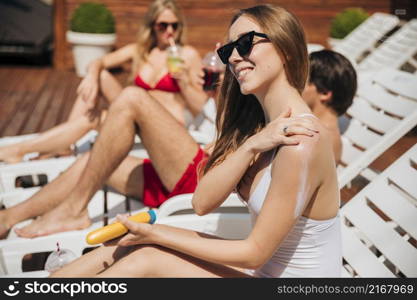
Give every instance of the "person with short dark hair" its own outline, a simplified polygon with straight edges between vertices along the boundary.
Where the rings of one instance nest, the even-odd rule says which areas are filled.
[[[338,123],[338,117],[343,115],[351,105],[357,89],[357,77],[355,69],[347,58],[337,52],[330,50],[320,50],[322,51],[313,52],[309,55],[310,61],[310,73],[308,81],[302,95],[304,99],[312,111],[331,132],[334,136],[333,141],[333,146],[337,163],[341,158],[342,145],[340,135],[340,129]]]

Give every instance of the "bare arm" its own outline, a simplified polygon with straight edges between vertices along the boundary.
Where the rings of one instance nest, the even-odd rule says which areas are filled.
[[[185,61],[185,72],[188,73],[183,76],[178,77],[178,83],[180,87],[182,95],[188,108],[193,115],[196,116],[201,112],[206,101],[208,97],[206,93],[202,90],[202,85],[197,82],[200,77],[200,73],[202,72],[202,60],[199,54],[194,48],[190,46],[186,46],[183,50],[183,54]]]
[[[301,135],[311,136],[316,127],[311,121],[304,118],[290,118],[290,109],[280,115],[278,118],[271,122],[262,130],[245,141],[246,142],[233,153],[228,155],[224,161],[214,167],[205,174],[200,181],[193,195],[192,203],[194,209],[197,214],[202,215],[207,213],[218,207],[236,187],[252,161],[258,153],[267,151],[283,144],[290,145],[297,144]],[[287,133],[291,135],[298,135],[289,137],[282,132],[284,127],[288,128]]]
[[[224,161],[211,169],[201,178],[193,195],[192,202],[194,211],[199,215],[203,215],[210,212],[220,206],[235,188],[255,157],[256,154],[246,142],[234,152],[228,155]]]
[[[210,262],[244,268],[256,269],[266,263],[291,230],[321,181],[317,176],[312,176],[312,163],[315,158],[312,149],[317,139],[303,138],[303,142],[297,146],[286,146],[281,149],[274,162],[272,172],[272,182],[270,186],[263,206],[252,231],[246,240],[221,240],[198,233],[165,225],[158,225],[140,224],[123,221],[133,233],[126,236],[119,241],[119,245],[123,246],[141,243],[154,243]]]
[[[88,70],[91,75],[97,76],[96,78],[98,79],[99,72],[103,69],[113,68],[122,64],[132,59],[136,48],[136,44],[132,43],[125,46],[117,50],[107,54],[102,57],[98,59],[93,61],[89,66]]]
[[[89,65],[87,74],[78,87],[77,92],[82,98],[82,99],[88,103],[90,107],[94,107],[97,94],[98,94],[99,84],[99,77],[101,70],[118,66],[127,61],[133,58],[134,53],[136,46],[135,44],[129,44],[96,60],[92,61]]]

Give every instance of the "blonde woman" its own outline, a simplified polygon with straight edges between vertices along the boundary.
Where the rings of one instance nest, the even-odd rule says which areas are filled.
[[[184,114],[186,110],[196,114],[201,108],[207,97],[198,83],[201,62],[197,53],[191,46],[183,45],[183,19],[175,3],[169,0],[157,0],[151,4],[140,31],[138,44],[129,45],[91,64],[88,75],[80,85],[80,99],[75,109],[94,107],[98,88],[111,91],[117,99],[113,100],[100,127],[100,133],[91,151],[79,156],[74,164],[24,202],[0,211],[0,238],[7,236],[11,227],[23,220],[37,217],[30,225],[15,230],[19,236],[29,238],[65,231],[83,229],[92,224],[87,212],[87,204],[98,189],[106,183],[123,194],[137,198],[147,206],[157,207],[174,195],[194,192],[197,179],[197,167],[207,154],[188,133],[184,125]],[[122,89],[106,69],[130,59],[134,61],[133,79],[139,86],[129,86]],[[182,45],[184,65],[181,71],[174,74],[166,72],[167,46],[172,37],[177,45]],[[67,136],[61,129],[71,135],[88,128],[76,125],[83,120],[91,125],[86,114],[51,131],[52,135],[61,133],[50,141],[56,143]],[[132,148],[135,134],[139,134],[150,158],[149,160],[127,155]],[[46,136],[51,137],[49,133],[41,137],[38,142]]]
[[[130,222],[124,216],[119,219],[131,230],[128,234],[117,241],[116,245],[100,247],[53,274],[53,276],[160,277],[340,277],[341,262],[340,227],[338,214],[339,198],[331,134],[311,112],[301,95],[307,79],[308,67],[307,49],[303,29],[295,17],[283,8],[269,5],[262,5],[242,10],[233,18],[229,31],[229,43],[217,50],[224,63],[228,66],[222,87],[217,121],[219,134],[212,154],[205,167],[205,173],[198,185],[193,198],[194,210],[200,215],[208,213],[221,204],[235,188],[248,205],[253,221],[253,229],[245,240],[225,240],[187,230],[159,224],[141,224]],[[286,118],[291,110],[292,118]]]
[[[0,148],[0,162],[15,163],[21,161],[26,153],[37,152],[43,156],[61,152],[67,149],[87,132],[92,129],[97,129],[104,117],[108,106],[121,94],[122,86],[107,69],[121,65],[127,61],[132,61],[132,79],[134,84],[144,89],[169,112],[173,115],[178,122],[185,125],[187,112],[195,116],[200,113],[207,97],[200,84],[197,84],[202,67],[201,58],[195,48],[185,44],[185,21],[181,11],[174,0],[157,0],[150,4],[147,14],[144,17],[138,33],[137,42],[125,46],[91,63],[88,69],[88,73],[81,82],[77,91],[79,95],[74,105],[67,122],[59,125],[43,133],[38,137],[27,141]],[[167,67],[167,50],[171,41],[181,47],[182,68],[174,73],[169,73]],[[102,99],[99,95],[103,95]]]

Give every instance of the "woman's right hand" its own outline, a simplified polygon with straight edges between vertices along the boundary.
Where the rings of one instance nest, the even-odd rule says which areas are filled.
[[[81,82],[77,90],[78,95],[80,96],[82,100],[86,103],[89,110],[93,109],[95,107],[98,90],[99,89],[97,80],[96,80],[89,74],[87,74],[83,80]]]
[[[273,149],[280,145],[296,145],[300,142],[296,135],[303,135],[312,137],[314,134],[319,132],[317,127],[312,120],[307,118],[295,117],[291,117],[291,109],[288,109],[274,120],[270,122],[267,126],[257,133],[249,138],[245,143],[246,147],[255,154]]]

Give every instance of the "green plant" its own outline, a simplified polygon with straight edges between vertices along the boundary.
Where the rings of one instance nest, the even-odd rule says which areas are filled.
[[[75,32],[90,33],[115,33],[115,25],[114,18],[110,10],[104,5],[99,3],[91,2],[86,2],[79,5],[74,12],[71,18],[70,23],[70,30]]]
[[[361,8],[347,8],[335,16],[331,23],[330,32],[330,36],[333,38],[341,39],[348,35],[352,31],[364,21],[368,18],[369,14]]]

